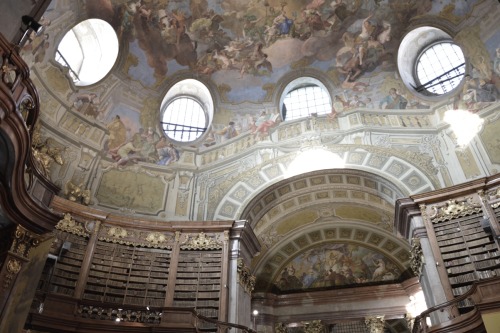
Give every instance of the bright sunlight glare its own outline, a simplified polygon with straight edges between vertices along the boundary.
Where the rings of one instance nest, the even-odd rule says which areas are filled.
[[[457,145],[460,147],[465,147],[477,134],[481,129],[484,120],[477,115],[465,110],[449,110],[445,112],[444,121],[448,123],[453,131],[457,139]]]
[[[342,158],[338,155],[334,153],[323,148],[314,148],[299,153],[297,157],[291,162],[285,174],[285,178],[289,178],[300,174],[318,170],[338,168],[343,168],[345,163]]]

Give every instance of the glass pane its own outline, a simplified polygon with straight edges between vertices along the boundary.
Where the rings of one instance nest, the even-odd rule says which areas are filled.
[[[170,139],[182,142],[190,142],[195,140],[201,136],[206,130],[206,125],[207,119],[206,114],[199,102],[190,97],[180,97],[172,101],[167,107],[163,115],[162,124],[163,122],[163,130]]]
[[[434,94],[440,95],[449,92],[459,85],[463,78],[465,73],[465,62],[463,53],[458,45],[448,42],[444,42],[434,45],[423,52],[420,57],[417,63],[416,73],[421,85],[424,85],[425,90]]]
[[[290,120],[297,119],[309,116],[314,113],[318,115],[327,114],[331,112],[331,107],[330,98],[327,92],[319,86],[308,86],[307,87],[303,87],[290,91],[285,98],[284,103],[286,107],[286,120]]]

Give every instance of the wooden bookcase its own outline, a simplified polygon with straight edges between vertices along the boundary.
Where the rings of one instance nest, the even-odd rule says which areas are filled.
[[[109,303],[162,307],[165,301],[171,254],[171,250],[146,248],[103,242],[98,242],[95,248],[83,297],[88,300],[94,300]]]
[[[219,314],[219,302],[221,286],[222,254],[222,250],[181,250],[178,259],[176,280],[173,305],[176,307],[193,307],[200,314],[210,318],[217,319]],[[214,328],[211,324],[206,324],[203,329],[210,330]]]
[[[500,252],[495,241],[490,233],[486,232],[481,223],[483,216],[482,212],[478,212],[470,215],[459,217],[444,221],[433,223],[433,226],[437,241],[452,290],[454,296],[458,296],[468,291],[474,281],[488,278],[496,276],[500,276]],[[474,305],[467,299],[458,304],[461,312],[465,312]]]
[[[53,293],[62,294],[70,296],[73,296],[82,265],[83,260],[88,242],[87,238],[67,233],[64,233],[63,242],[62,246],[58,254],[50,256],[44,268],[39,286],[39,289]]]
[[[88,240],[87,238],[71,234],[65,234],[64,241],[60,250],[57,256],[52,256],[45,266],[42,278],[46,278],[46,285],[48,285],[48,292],[66,295],[73,296],[80,272],[87,245]]]

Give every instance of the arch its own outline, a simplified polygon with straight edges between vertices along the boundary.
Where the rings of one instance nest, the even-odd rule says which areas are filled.
[[[262,208],[270,205],[264,201],[260,202],[265,193],[279,187],[283,183],[290,183],[302,178],[307,180],[315,174],[328,173],[341,175],[343,180],[347,182],[347,175],[351,174],[371,178],[379,185],[378,190],[386,196],[386,200],[392,202],[399,198],[408,196],[412,194],[432,190],[439,187],[439,182],[435,175],[435,168],[426,161],[423,156],[406,153],[398,153],[392,150],[381,148],[368,147],[353,149],[349,146],[337,145],[328,149],[340,154],[345,163],[344,168],[313,171],[284,180],[286,171],[294,154],[283,155],[264,165],[257,166],[248,172],[248,181],[241,181],[220,193],[220,197],[213,216],[207,216],[207,218],[222,219],[254,219],[248,212],[253,210],[261,204]],[[256,176],[262,181],[253,183],[259,185],[252,185],[249,180]],[[338,182],[329,185],[339,186]],[[314,167],[314,163],[309,164]]]

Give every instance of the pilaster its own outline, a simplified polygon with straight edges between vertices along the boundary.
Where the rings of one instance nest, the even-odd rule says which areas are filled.
[[[52,238],[49,236],[44,237],[33,233],[18,225],[13,232],[11,236],[11,244],[8,250],[2,257],[0,272],[0,332],[17,332],[21,330],[23,326],[35,293],[36,287],[48,253],[50,248]]]

